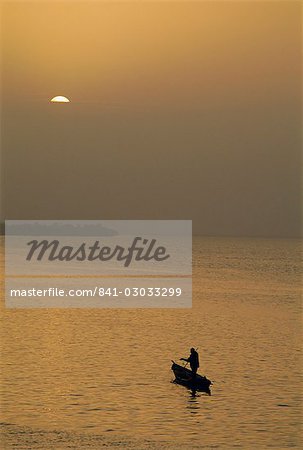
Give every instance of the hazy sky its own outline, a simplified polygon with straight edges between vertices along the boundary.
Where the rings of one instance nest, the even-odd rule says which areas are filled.
[[[300,230],[301,114],[301,2],[247,2],[119,3],[101,2],[5,2],[2,8],[2,164],[3,219],[192,219],[195,233],[210,235],[298,236]],[[56,95],[65,95],[71,99],[71,104],[52,104],[48,101]]]

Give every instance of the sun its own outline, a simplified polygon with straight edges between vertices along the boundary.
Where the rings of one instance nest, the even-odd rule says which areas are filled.
[[[71,101],[66,97],[64,96],[56,96],[52,98],[51,101],[52,102],[68,103]]]

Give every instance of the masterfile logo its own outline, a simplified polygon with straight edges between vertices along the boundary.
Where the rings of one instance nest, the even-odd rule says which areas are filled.
[[[46,307],[128,307],[191,307],[192,246],[191,221],[6,221],[6,306],[19,308]]]
[[[129,247],[123,247],[119,245],[114,245],[114,247],[106,246],[101,246],[97,239],[91,246],[86,242],[82,242],[79,246],[75,247],[66,245],[62,246],[59,240],[32,240],[26,244],[31,247],[25,260],[30,261],[35,258],[40,262],[45,256],[50,261],[60,260],[61,261],[70,261],[74,260],[81,261],[95,261],[106,262],[114,259],[123,263],[124,267],[128,267],[133,260],[140,261],[149,261],[153,259],[159,262],[163,261],[170,257],[166,252],[165,246],[157,246],[157,239],[145,239],[141,237],[135,237]]]

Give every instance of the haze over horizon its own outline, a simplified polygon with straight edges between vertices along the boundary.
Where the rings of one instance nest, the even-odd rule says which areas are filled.
[[[6,2],[2,7],[2,219],[193,219],[193,234],[219,236],[297,237],[301,234],[301,126],[301,5],[297,2],[188,2],[184,3],[36,2]],[[67,96],[72,102],[65,104],[50,103],[50,99],[58,95]]]

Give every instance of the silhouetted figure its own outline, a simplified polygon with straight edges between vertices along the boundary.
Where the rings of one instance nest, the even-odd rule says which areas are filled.
[[[190,365],[193,375],[192,379],[193,379],[194,382],[196,378],[196,374],[199,367],[199,356],[197,351],[193,348],[191,348],[190,351],[190,356],[187,358],[181,358],[179,359],[190,363]]]

